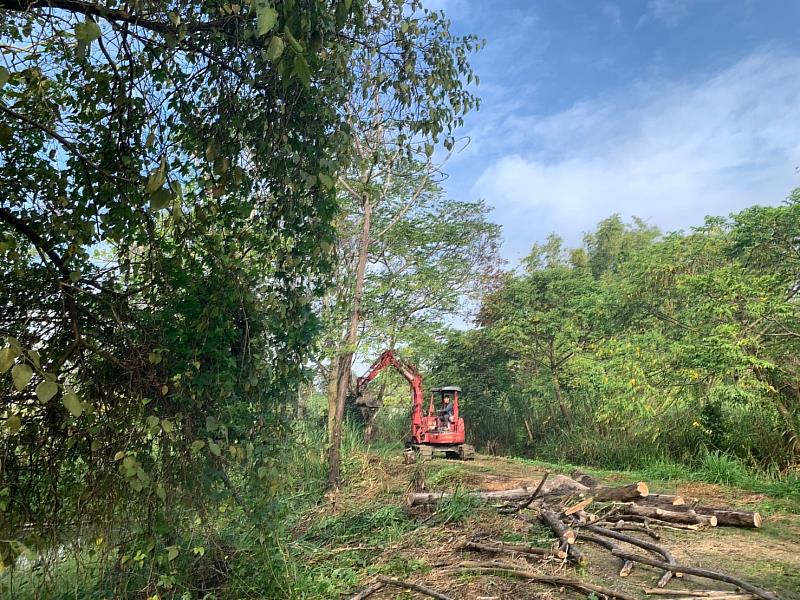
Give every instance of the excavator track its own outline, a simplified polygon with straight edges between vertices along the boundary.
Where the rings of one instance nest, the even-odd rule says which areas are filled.
[[[415,444],[411,443],[406,446],[413,452],[414,457],[418,457],[423,460],[429,460],[435,457],[440,457],[463,460],[470,460],[474,459],[475,453],[474,447],[468,444],[437,445],[429,444]]]

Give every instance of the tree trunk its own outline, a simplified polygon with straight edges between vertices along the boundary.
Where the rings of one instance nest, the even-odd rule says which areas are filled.
[[[296,418],[297,421],[302,421],[305,417],[306,408],[306,404],[308,397],[312,394],[312,389],[311,385],[302,385],[298,391]]]
[[[328,416],[327,423],[328,441],[330,442],[332,439],[333,426],[336,418],[336,407],[337,391],[340,367],[340,358],[334,357],[331,362],[326,392],[328,404]]]
[[[359,248],[354,291],[353,304],[345,350],[342,354],[339,366],[339,375],[337,379],[336,402],[336,410],[331,431],[331,441],[329,457],[328,489],[338,488],[340,482],[341,438],[346,398],[350,382],[352,363],[357,341],[358,328],[361,318],[361,307],[363,295],[365,273],[371,234],[371,214],[372,206],[367,195],[362,200],[364,215]]]
[[[558,365],[556,363],[552,339],[549,343],[549,355],[551,375],[555,398],[560,410],[562,416],[569,425],[572,421],[570,408],[565,404],[560,384],[558,373]]]
[[[364,424],[363,435],[365,444],[369,445],[372,441],[374,430],[374,424],[377,416],[378,410],[377,408],[364,407],[360,410],[364,419]]]

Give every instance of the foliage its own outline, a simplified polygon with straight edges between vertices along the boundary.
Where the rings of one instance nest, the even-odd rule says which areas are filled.
[[[692,464],[713,479],[736,483],[746,472],[735,470],[742,464],[767,469],[791,469],[800,455],[800,411],[797,356],[800,313],[796,299],[800,230],[800,192],[796,192],[780,207],[753,207],[726,218],[708,218],[705,225],[688,232],[661,236],[638,220],[628,226],[615,217],[602,222],[579,249],[566,250],[556,236],[532,250],[521,273],[508,273],[498,290],[484,298],[477,329],[453,335],[439,353],[436,382],[459,382],[465,389],[464,411],[474,441],[490,449],[523,452],[565,461],[623,468],[660,460]]]
[[[218,538],[217,532],[235,522],[263,544],[272,514],[285,408],[295,396],[303,362],[317,327],[311,306],[324,287],[337,202],[331,183],[336,177],[334,158],[345,161],[351,145],[338,110],[355,77],[347,68],[365,17],[361,1],[289,0],[274,2],[139,2],[129,5],[103,1],[60,4],[57,9],[44,2],[1,3],[0,36],[5,61],[0,70],[0,179],[4,188],[0,216],[0,331],[7,341],[0,347],[1,406],[0,565],[13,565],[18,554],[37,555],[42,563],[60,559],[55,549],[76,539],[95,540],[109,595],[201,593],[224,584],[233,541]]]

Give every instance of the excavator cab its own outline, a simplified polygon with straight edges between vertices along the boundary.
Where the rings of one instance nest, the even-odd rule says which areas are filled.
[[[437,416],[436,422],[429,419],[429,427],[434,427],[431,431],[444,432],[457,430],[459,423],[459,406],[458,401],[461,388],[454,386],[445,386],[447,387],[433,388],[431,392],[428,410],[428,416]],[[463,418],[461,421],[463,428]]]

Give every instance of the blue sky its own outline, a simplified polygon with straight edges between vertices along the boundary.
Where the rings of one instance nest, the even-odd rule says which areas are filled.
[[[474,33],[488,40],[486,48],[473,59],[482,84],[476,89],[484,101],[480,111],[469,116],[461,134],[469,138],[469,145],[446,164],[448,193],[459,198],[484,198],[494,209],[492,218],[504,227],[503,255],[514,263],[529,251],[531,244],[555,230],[573,245],[600,220],[611,214],[636,215],[668,231],[701,225],[706,214],[727,214],[753,204],[779,204],[800,182],[800,0],[427,0],[428,7],[445,9],[456,33]]]

